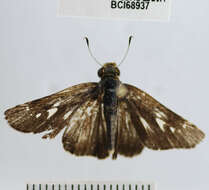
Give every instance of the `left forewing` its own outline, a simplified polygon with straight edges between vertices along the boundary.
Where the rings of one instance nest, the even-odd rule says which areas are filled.
[[[97,83],[84,83],[82,84],[76,85],[54,94],[46,97],[29,102],[22,104],[12,108],[5,111],[5,117],[10,125],[15,129],[22,132],[29,133],[29,132],[38,133],[45,131],[50,131],[50,133],[43,136],[44,139],[48,137],[53,138],[66,126],[68,121],[71,116],[79,107],[82,103],[90,99],[94,98],[96,95],[97,87]]]
[[[201,141],[204,137],[204,133],[194,125],[175,113],[170,110],[158,102],[153,98],[149,95],[137,88],[131,85],[125,84],[125,86],[128,90],[128,94],[124,100],[127,102],[128,110],[131,112],[131,116],[135,127],[140,137],[143,141],[144,145],[152,149],[160,149],[183,148],[192,148]]]

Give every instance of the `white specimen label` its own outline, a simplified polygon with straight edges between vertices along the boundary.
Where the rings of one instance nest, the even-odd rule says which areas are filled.
[[[108,18],[124,19],[145,20],[163,20],[167,21],[169,19],[171,3],[171,0],[59,0],[58,16],[72,16],[85,17]]]

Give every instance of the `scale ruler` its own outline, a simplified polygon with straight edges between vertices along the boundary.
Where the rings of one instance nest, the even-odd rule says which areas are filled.
[[[86,182],[84,183],[48,183],[44,184],[44,183],[39,184],[35,183],[29,184],[29,182],[26,186],[26,190],[156,190],[155,187],[154,183],[135,182],[129,182],[131,183],[126,182],[126,183],[121,182],[117,183],[113,182],[108,183],[100,182]]]

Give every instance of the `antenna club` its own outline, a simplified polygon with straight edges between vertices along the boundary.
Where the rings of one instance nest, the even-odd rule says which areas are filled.
[[[87,37],[84,37],[84,41],[85,39],[88,47],[89,47],[89,41]]]
[[[132,34],[130,37],[129,35],[129,43],[130,45],[132,38],[133,40],[133,38]]]

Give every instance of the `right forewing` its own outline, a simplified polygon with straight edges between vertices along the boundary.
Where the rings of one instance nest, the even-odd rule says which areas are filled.
[[[127,84],[125,84],[126,88],[128,89],[128,93],[124,100],[127,102],[128,110],[131,115],[131,119],[134,124],[135,129],[136,129],[144,145],[152,149],[160,149],[183,148],[192,148],[201,141],[204,137],[204,133],[194,125],[189,122],[180,116],[168,109],[146,93],[135,87]]]

